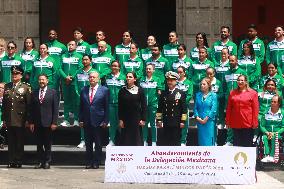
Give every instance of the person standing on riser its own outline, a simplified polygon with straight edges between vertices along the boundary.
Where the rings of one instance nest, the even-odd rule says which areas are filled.
[[[130,31],[127,31],[123,33],[122,42],[121,44],[116,45],[114,49],[114,53],[113,55],[114,59],[118,60],[118,61],[120,64],[129,58],[130,54],[130,46],[132,42],[132,35]]]
[[[265,54],[265,47],[264,42],[260,39],[258,38],[257,34],[257,29],[256,25],[252,24],[248,27],[247,39],[242,40],[239,46],[238,51],[238,59],[240,59],[243,55],[243,45],[248,42],[250,42],[252,43],[255,54],[256,58],[257,56],[261,65],[264,60]]]
[[[152,50],[152,57],[145,61],[145,67],[149,64],[153,64],[155,65],[155,69],[154,76],[160,79],[161,84],[164,86],[165,84],[165,76],[166,72],[170,70],[170,68],[169,63],[167,59],[161,56],[161,50],[158,44],[157,43],[153,45]]]
[[[38,51],[36,50],[35,49],[35,43],[33,38],[29,37],[27,37],[24,41],[24,45],[23,49],[20,53],[21,58],[25,61],[24,68],[25,75],[23,77],[24,81],[30,84],[30,76],[33,64],[33,62],[39,55]]]
[[[98,44],[98,54],[94,55],[92,55],[92,67],[97,70],[100,75],[100,77],[103,84],[105,81],[105,76],[109,74],[111,72],[110,65],[111,63],[114,59],[112,55],[106,52],[106,47],[107,49],[106,42],[104,41],[100,41]]]
[[[82,55],[90,53],[90,45],[86,42],[83,40],[83,29],[80,27],[78,27],[73,30],[74,40],[75,41],[77,46],[76,48],[76,52],[81,54]]]
[[[181,66],[185,68],[186,72],[186,75],[188,75],[188,72],[190,67],[192,63],[192,62],[186,54],[186,46],[183,44],[179,44],[177,50],[178,48],[178,57],[173,63],[171,69],[172,71],[177,72],[177,68]]]
[[[137,80],[139,81],[142,77],[144,73],[143,72],[144,68],[143,61],[138,55],[138,47],[136,43],[131,43],[130,48],[130,57],[125,61],[121,63],[122,67],[121,72],[125,75],[129,72],[135,72],[137,76]]]
[[[201,47],[205,47],[207,49],[208,55],[208,59],[211,61],[213,61],[212,56],[212,52],[211,47],[210,49],[208,43],[207,39],[206,34],[202,32],[200,32],[196,34],[196,46],[191,49],[190,52],[190,56],[189,56],[191,61],[193,62],[198,60],[199,56],[199,48]]]
[[[284,27],[282,26],[276,26],[275,29],[275,39],[272,41],[267,45],[266,56],[266,63],[268,64],[272,62],[273,63],[277,64],[278,68],[278,72],[283,78],[284,66]]]
[[[90,48],[90,52],[88,54],[92,55],[90,56],[97,55],[99,51],[98,50],[98,43],[101,41],[105,41],[106,36],[104,32],[100,30],[96,32],[96,40],[97,42],[91,45]],[[106,44],[106,52],[110,54],[112,54],[112,49],[110,45],[108,44]]]
[[[0,82],[8,83],[11,82],[11,67],[14,66],[19,66],[22,68],[23,68],[25,63],[23,59],[17,54],[16,55],[17,50],[17,46],[15,42],[13,41],[9,41],[7,44],[7,55],[4,56],[1,61],[0,70],[1,77],[0,78]]]
[[[111,64],[111,73],[106,76],[106,85],[109,90],[110,95],[109,98],[109,118],[110,122],[109,133],[109,142],[108,146],[113,146],[119,144],[118,137],[120,133],[119,126],[118,128],[119,123],[118,114],[118,94],[120,90],[125,84],[126,76],[122,73],[120,72],[120,68],[121,66],[117,60],[113,60]]]
[[[225,93],[225,107],[227,106],[228,98],[231,91],[237,88],[237,79],[240,75],[244,75],[247,76],[246,72],[239,67],[238,64],[238,60],[236,56],[235,55],[231,55],[230,57],[229,55],[230,69],[226,72],[225,73],[225,81],[226,81],[224,89]],[[226,146],[232,146],[233,144],[233,131],[230,127],[229,129],[228,127],[227,132]]]
[[[221,50],[225,47],[229,49],[229,54],[237,56],[237,46],[234,42],[230,41],[229,37],[230,35],[230,28],[227,26],[222,26],[221,29],[220,33],[221,35],[221,39],[215,42],[212,47],[212,57],[214,62],[219,62],[221,58]]]
[[[141,49],[141,57],[143,60],[144,61],[145,61],[151,57],[152,55],[152,50],[151,50],[154,44],[156,44],[156,40],[155,36],[151,35],[149,35],[147,39],[147,47],[143,49]]]
[[[50,56],[48,52],[48,48],[46,44],[41,44],[39,48],[40,56],[36,58],[36,60],[32,62],[32,67],[30,79],[31,86],[33,90],[37,90],[39,87],[38,79],[39,75],[44,74],[47,76],[48,80],[48,86],[49,88],[57,90],[58,93],[57,83],[59,83],[56,81],[57,77],[58,69],[59,69],[57,65],[56,66],[56,61],[54,60],[52,56]]]
[[[178,56],[178,52],[177,48],[179,44],[178,41],[178,36],[176,32],[175,31],[171,31],[169,34],[169,43],[163,46],[162,56],[166,58],[168,61],[170,66],[171,66]]]
[[[89,73],[93,72],[97,72],[98,71],[93,68],[92,69],[91,60],[91,56],[89,55],[84,55],[82,58],[82,63],[84,67],[81,69],[77,71],[75,79],[75,86],[78,99],[79,101],[79,98],[81,91],[85,86],[89,85]],[[81,148],[85,147],[85,142],[84,129],[82,128],[80,128],[80,144],[76,147]]]
[[[144,89],[145,97],[146,95],[146,102],[147,106],[146,111],[147,111],[146,122],[145,126],[142,128],[143,136],[144,146],[148,146],[148,126],[150,123],[151,133],[151,138],[152,146],[156,146],[157,138],[157,130],[155,122],[156,115],[158,103],[159,95],[160,95],[162,90],[164,90],[164,86],[161,85],[160,79],[152,75],[155,71],[155,65],[150,63],[151,64],[147,64],[146,69],[146,76],[142,78],[140,82],[140,86]]]
[[[82,56],[78,53],[76,51],[76,42],[71,40],[68,44],[68,52],[63,55],[62,58],[62,65],[60,69],[59,70],[62,80],[61,79],[63,92],[64,102],[64,120],[61,124],[61,126],[70,126],[69,117],[69,113],[72,112],[74,113],[74,121],[73,125],[75,126],[79,126],[78,117],[79,106],[78,95],[76,91],[75,79],[77,71],[83,67],[82,62]]]

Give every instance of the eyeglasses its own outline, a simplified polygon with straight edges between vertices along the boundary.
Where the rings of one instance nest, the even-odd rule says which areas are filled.
[[[15,47],[13,46],[8,46],[7,49],[15,49]]]

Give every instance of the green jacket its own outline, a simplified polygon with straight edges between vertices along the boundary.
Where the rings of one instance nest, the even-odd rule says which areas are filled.
[[[67,76],[71,76],[73,80],[72,80],[71,84],[74,85],[75,85],[75,79],[77,71],[83,68],[82,61],[82,55],[74,51],[72,52],[68,52],[63,55],[62,56],[62,63],[60,69],[59,67],[59,72],[61,76],[62,79],[64,80]]]
[[[89,49],[90,52],[87,54],[90,54],[92,56],[98,54],[99,50],[98,52],[98,43],[95,43],[91,45]],[[112,54],[112,47],[108,44],[106,44],[106,48],[107,46],[106,51],[107,53]]]
[[[89,43],[86,42],[82,40],[82,41],[77,43],[77,45],[76,52],[81,54],[82,55],[90,53],[90,47]]]
[[[190,58],[192,62],[197,61],[199,58],[199,49],[197,47],[193,47],[190,51]],[[207,50],[208,55],[208,59],[211,61],[213,61],[212,56],[212,49],[210,48],[206,48]]]
[[[0,54],[0,62],[3,58],[3,57],[7,55],[5,51],[1,56]]]
[[[66,45],[65,45],[57,40],[52,40],[54,41],[49,41],[46,43],[48,47],[48,51],[50,55],[51,55],[54,60],[60,64],[61,63],[61,59],[62,55],[66,53],[67,52],[67,48]]]
[[[144,68],[143,61],[138,55],[134,58],[136,59],[131,59],[129,56],[129,59],[123,62],[122,62],[121,66],[121,70],[124,75],[125,75],[129,72],[130,72],[134,71],[137,75],[137,79],[141,79],[143,76]]]
[[[88,71],[84,71],[84,68],[81,68],[81,69],[77,71],[75,79],[76,89],[76,90],[80,96],[80,93],[83,87],[89,85],[89,73],[94,71],[98,71],[96,70],[91,67]]]
[[[177,42],[177,44],[173,44],[169,43],[163,46],[162,56],[166,58],[168,61],[170,65],[177,59],[178,55],[178,51],[177,49],[179,45]]]
[[[48,82],[48,86],[51,88],[56,89],[56,75],[58,72],[59,66],[52,56],[48,55],[45,59],[41,59],[39,56],[33,63],[33,65],[30,78],[30,82],[33,90],[37,89],[39,88],[38,81],[38,76],[43,73],[47,75],[49,81]]]
[[[258,93],[259,107],[259,116],[261,116],[265,114],[269,109],[271,105],[271,101],[272,97],[277,93],[273,92],[272,92],[260,90]]]
[[[261,75],[261,67],[259,59],[256,56],[255,59],[251,59],[251,57],[247,57],[243,56],[238,60],[238,66],[246,72],[248,76],[249,83],[251,87],[254,86],[254,87],[257,86]]]
[[[266,55],[266,61],[268,65],[271,61],[272,62],[278,65],[278,72],[281,76],[282,75],[284,70],[282,70],[284,62],[284,40],[280,42],[277,42],[276,40],[272,40],[267,46]]]
[[[215,74],[216,79],[217,79],[221,82],[223,89],[225,86],[225,82],[226,84],[225,78],[225,74],[230,68],[229,60],[225,61],[227,62],[222,63],[221,61],[217,62],[214,62],[215,68],[216,73]]]
[[[15,54],[11,57],[10,57],[7,55],[2,58],[0,68],[1,83],[2,82],[8,83],[11,82],[11,66],[17,65],[23,68],[25,63],[23,59],[17,54]]]
[[[130,45],[126,46],[123,45],[123,44],[120,44],[116,45],[114,49],[114,53],[113,55],[114,59],[118,60],[119,62],[120,63],[121,63],[129,59],[130,55]]]
[[[148,81],[147,77],[143,77],[140,82],[140,85],[143,89],[146,99],[147,106],[152,106],[157,107],[158,105],[158,99],[159,97],[158,90],[162,91],[163,90],[164,90],[163,86],[159,78],[154,76],[151,76],[153,77],[149,80]]]
[[[101,78],[102,78],[109,74],[111,71],[110,65],[111,63],[114,59],[112,55],[107,52],[103,52],[92,56],[92,63],[93,68],[97,70],[99,73]]]
[[[237,89],[237,80],[238,76],[243,75],[247,75],[246,72],[239,67],[238,67],[234,69],[229,69],[229,70],[225,72],[224,77],[225,75],[225,86],[224,90],[225,92],[225,97],[228,97],[230,93],[230,91],[235,89],[236,87]]]
[[[221,52],[224,47],[227,47],[228,48],[231,55],[236,55],[237,57],[237,45],[233,42],[230,40],[228,40],[226,44],[223,44],[221,40],[219,40],[215,42],[212,47],[212,57],[215,62],[219,62],[221,59]]]
[[[282,91],[284,84],[284,80],[282,76],[278,74],[276,74],[273,76],[272,77],[267,74],[268,75],[266,75],[262,77],[261,78],[259,84],[259,88],[262,89],[263,89],[264,86],[266,81],[269,79],[273,79],[276,83],[276,87],[278,91],[278,92],[282,92]]]
[[[224,96],[223,85],[219,80],[215,78],[211,83],[211,91],[217,94],[217,97],[220,98]]]
[[[32,70],[33,64],[33,63],[39,55],[38,51],[37,51],[33,49],[29,52],[25,51],[21,51],[20,54],[21,58],[23,59],[25,63],[24,64],[24,68],[23,66],[24,71],[26,74],[30,74]]]
[[[260,64],[264,61],[265,53],[265,47],[264,43],[261,39],[257,38],[253,41],[252,40],[253,47],[256,57],[258,57]],[[238,51],[238,59],[240,59],[243,55],[243,44],[249,42],[249,40],[247,39],[243,40],[242,40],[239,46]]]
[[[186,104],[188,108],[191,99],[193,95],[193,85],[191,81],[187,79],[183,80],[185,81],[178,81],[176,87],[181,90],[186,94]]]
[[[272,113],[270,108],[270,110],[263,116],[262,115],[262,119],[260,123],[260,129],[262,133],[269,132],[278,132],[279,136],[280,135],[284,132],[284,122],[283,115],[281,109],[275,114]]]
[[[201,63],[199,60],[192,63],[190,67],[189,72],[188,78],[192,80],[194,86],[195,85],[199,85],[200,81],[205,77],[206,77],[206,70],[209,66],[210,67],[214,68],[214,65],[210,60],[206,59],[205,61]]]
[[[173,63],[171,67],[171,70],[175,72],[177,72],[177,68],[180,66],[183,66],[185,68],[187,76],[188,74],[189,71],[188,71],[192,63],[192,61],[186,56],[182,59],[177,58]]]
[[[143,67],[145,67],[149,64],[154,64],[155,66],[154,76],[160,78],[162,84],[164,84],[165,78],[165,76],[166,72],[170,70],[170,68],[168,60],[160,55],[160,56],[157,60],[153,60],[153,57],[152,57],[145,61],[145,66]]]
[[[143,58],[143,61],[145,61],[151,57],[152,56],[152,52],[150,48],[146,47],[148,48],[143,49],[142,48],[140,52],[141,56],[142,60]]]
[[[124,85],[125,87],[125,82],[126,78],[124,74],[120,72],[119,76],[117,77],[116,77],[112,74],[111,73],[106,76],[106,86],[109,90],[109,103],[112,104],[118,104],[118,94],[120,90]]]

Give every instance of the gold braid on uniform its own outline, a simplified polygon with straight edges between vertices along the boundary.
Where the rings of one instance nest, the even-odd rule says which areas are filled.
[[[156,113],[156,119],[158,120],[162,120],[162,113]]]
[[[187,118],[187,114],[182,114],[181,119],[183,121],[185,121]]]

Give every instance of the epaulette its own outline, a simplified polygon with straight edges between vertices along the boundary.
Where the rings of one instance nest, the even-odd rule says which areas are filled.
[[[26,82],[22,82],[22,83],[27,85],[30,86],[30,84]]]

